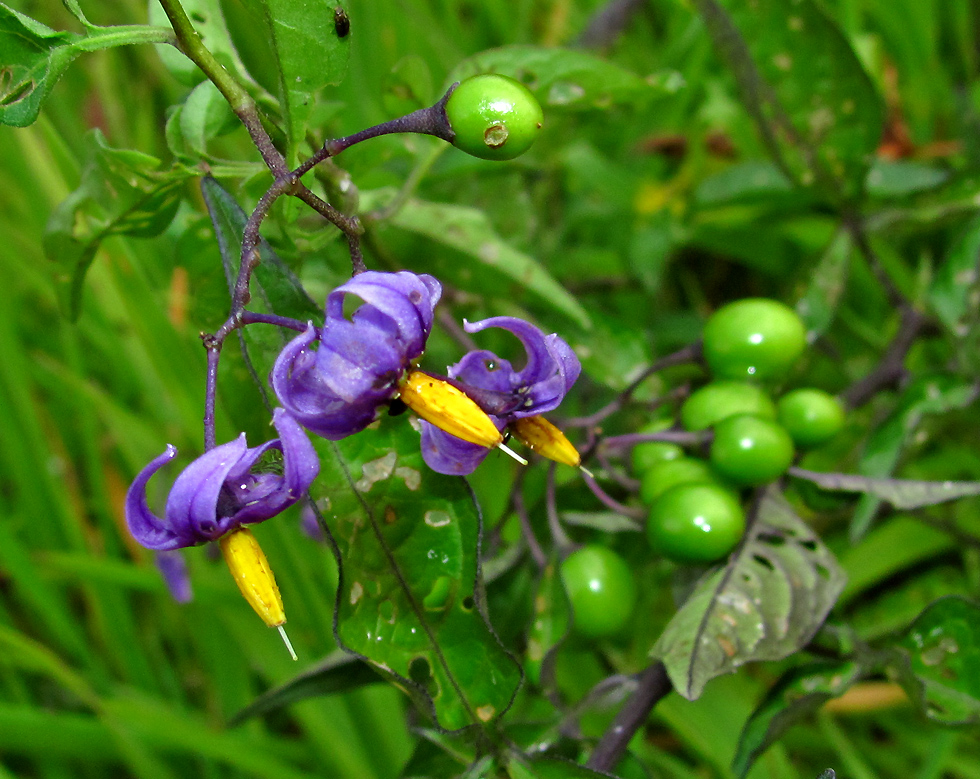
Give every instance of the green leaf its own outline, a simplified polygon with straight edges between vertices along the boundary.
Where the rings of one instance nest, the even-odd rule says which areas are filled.
[[[180,128],[182,139],[192,151],[201,156],[206,156],[208,141],[241,126],[238,119],[227,102],[213,83],[205,80],[194,88],[181,108],[179,115]]]
[[[410,199],[390,218],[389,223],[401,228],[424,236],[458,250],[493,268],[525,288],[537,294],[556,309],[565,314],[587,329],[591,327],[590,317],[578,300],[547,272],[538,261],[512,247],[496,233],[487,215],[482,211],[474,208],[452,204],[434,203]]]
[[[304,321],[322,316],[321,309],[309,296],[298,278],[264,239],[260,239],[259,251],[260,261],[253,270],[252,285],[252,308],[265,306],[267,312]],[[231,292],[240,265],[242,237],[248,217],[236,200],[217,180],[210,176],[205,176],[201,182],[202,192],[214,227]]]
[[[4,51],[0,72],[0,123],[21,127],[31,124],[37,117],[42,103],[54,85],[77,54],[70,45],[84,37],[74,33],[56,31],[0,3],[0,50]]]
[[[534,613],[527,639],[525,671],[532,683],[553,686],[553,652],[561,644],[568,634],[570,625],[570,604],[559,574],[559,569],[556,561],[552,559],[542,572],[534,599]]]
[[[243,81],[254,84],[239,56],[229,32],[220,0],[181,0],[181,4],[201,39],[220,64]],[[182,85],[193,87],[206,79],[204,72],[175,46],[158,46],[157,51],[165,67]],[[151,0],[148,5],[149,22],[154,25],[169,26],[170,22],[162,6],[157,0]]]
[[[848,574],[848,582],[838,601],[838,607],[843,608],[863,592],[878,585],[898,572],[912,568],[927,560],[943,554],[955,546],[955,541],[949,534],[924,524],[913,517],[901,515],[888,520],[872,530],[857,544],[848,548],[841,553],[841,565]]]
[[[566,759],[551,757],[539,757],[529,760],[515,754],[509,760],[506,768],[508,778],[513,779],[601,779],[612,776],[610,774],[597,772]]]
[[[969,405],[977,396],[978,389],[975,385],[950,376],[921,377],[911,384],[903,393],[897,409],[887,419],[872,430],[858,466],[862,475],[870,477],[885,477],[892,473],[896,467],[906,443],[926,414],[943,413]],[[871,493],[862,496],[852,516],[849,530],[852,543],[862,538],[871,525],[880,505],[880,499]]]
[[[773,162],[762,160],[752,160],[728,166],[719,172],[705,178],[698,186],[694,195],[695,202],[701,207],[712,207],[743,203],[762,202],[778,200],[782,203],[787,196],[796,191],[793,184]]]
[[[833,239],[822,255],[811,277],[806,291],[796,304],[796,309],[806,326],[808,343],[814,343],[821,335],[827,331],[832,323],[842,296],[847,287],[850,260],[852,249],[852,241],[849,232],[841,228],[835,235]]]
[[[939,187],[951,177],[949,171],[927,164],[904,160],[893,161],[876,158],[872,163],[867,175],[867,191],[869,196],[879,198],[899,198]]]
[[[875,478],[839,473],[822,473],[794,467],[789,469],[790,475],[813,482],[824,489],[864,493],[889,503],[897,509],[914,509],[938,504],[965,497],[980,495],[980,481],[934,481]]]
[[[957,336],[965,336],[968,332],[967,320],[975,320],[975,306],[971,306],[969,302],[976,293],[980,277],[978,266],[980,262],[980,217],[974,217],[960,237],[950,248],[938,270],[928,293],[929,300],[935,313],[943,323]]]
[[[340,38],[335,25],[335,9],[344,7],[342,2],[309,2],[305,0],[248,0],[248,5],[257,13],[265,27],[276,58],[279,77],[279,95],[289,143],[286,163],[292,168],[298,160],[299,145],[304,141],[309,118],[318,92],[325,87],[339,84],[346,73],[351,37],[356,33],[357,19],[351,21],[352,31]]]
[[[854,662],[827,663],[821,662],[795,668],[783,675],[755,710],[743,728],[732,766],[733,772],[739,777],[744,777],[761,754],[773,744],[791,727],[815,712],[829,700],[841,695],[865,675],[866,669]]]
[[[900,678],[913,699],[917,701],[928,718],[944,725],[977,724],[980,720],[980,606],[957,596],[948,596],[933,603],[918,617],[897,646],[906,652],[908,664]]]
[[[601,512],[563,511],[560,515],[563,523],[592,529],[608,533],[631,532],[642,532],[642,528],[637,521],[616,512],[609,511]]]
[[[814,0],[759,0],[750,4],[739,0],[694,0],[717,49],[733,71],[744,104],[755,121],[765,143],[780,168],[799,186],[816,187],[833,200],[854,201],[861,195],[867,171],[881,135],[884,116],[883,106],[874,86],[855,55],[846,37]]]
[[[0,3],[0,84],[0,124],[23,127],[34,123],[45,99],[71,62],[81,53],[123,45],[173,41],[173,32],[163,28],[137,25],[99,28],[89,27],[86,35],[57,31]]]
[[[171,223],[180,201],[182,182],[194,173],[178,165],[166,171],[158,171],[160,160],[137,151],[109,147],[100,130],[95,129],[86,137],[87,157],[80,184],[53,212],[45,228],[44,249],[48,259],[56,264],[55,277],[60,300],[72,320],[76,319],[80,310],[82,289],[87,272],[102,241],[109,236],[123,234],[144,238],[157,236]]]
[[[310,698],[347,692],[382,681],[382,677],[368,664],[353,656],[340,652],[330,656],[283,685],[265,692],[229,720],[229,726],[236,726],[251,718],[275,711],[298,701]]]
[[[428,711],[442,728],[451,730],[489,722],[502,714],[510,705],[521,679],[520,667],[498,642],[485,618],[479,568],[480,513],[464,481],[434,473],[422,463],[418,435],[407,418],[383,418],[378,429],[340,440],[323,459],[320,483],[329,485],[326,494],[331,506],[323,513],[341,554],[342,582],[337,595],[336,633],[343,646],[359,654],[412,695],[424,711]]]
[[[833,606],[846,581],[842,570],[831,552],[774,488],[766,491],[758,504],[757,514],[745,538],[724,567],[712,569],[700,581],[665,630],[652,651],[653,658],[663,660],[675,689],[688,700],[697,699],[708,681],[752,661],[779,660],[802,648],[818,629]]]
[[[535,95],[543,105],[577,109],[609,108],[613,105],[662,96],[678,90],[684,83],[679,74],[672,72],[663,74],[658,78],[645,79],[612,63],[580,50],[524,45],[511,45],[485,51],[460,62],[449,75],[449,83],[484,73],[496,73],[509,76],[525,84]]]

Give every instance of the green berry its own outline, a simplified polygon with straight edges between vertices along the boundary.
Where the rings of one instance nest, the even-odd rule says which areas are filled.
[[[621,631],[628,623],[635,606],[637,594],[636,585],[630,567],[617,553],[605,547],[594,545],[587,545],[570,554],[560,565],[560,574],[573,609],[573,628],[576,633],[587,638],[599,638],[611,636]]]
[[[782,475],[791,464],[794,454],[793,442],[788,432],[776,422],[753,415],[743,414],[727,418],[716,425],[710,451],[710,461],[719,474],[742,486],[760,485],[772,481]]]
[[[510,160],[522,154],[531,147],[543,124],[543,114],[539,103],[530,91],[520,82],[502,75],[487,74],[474,76],[461,82],[448,99],[445,110],[450,125],[455,135],[453,143],[457,148],[479,158],[493,160]]]
[[[696,458],[683,456],[674,460],[664,461],[655,465],[643,474],[641,478],[640,497],[644,504],[651,505],[666,491],[680,484],[695,483],[718,483],[718,478],[707,462]]]
[[[759,298],[750,298],[733,302],[716,311],[706,323],[703,335],[704,357],[715,378],[738,379],[782,379],[802,353],[806,344],[806,331],[803,322],[793,309],[775,300]]]
[[[712,484],[682,484],[664,492],[651,508],[647,525],[647,537],[654,551],[676,562],[711,562],[728,555],[741,538],[745,529],[745,516],[739,501],[728,489]]]
[[[813,388],[800,388],[787,393],[778,400],[778,418],[798,446],[806,448],[818,446],[830,440],[842,429],[845,421],[845,414],[843,406],[837,398],[821,390]]]
[[[706,430],[727,417],[742,413],[749,413],[766,418],[776,419],[776,408],[766,391],[754,384],[738,381],[716,381],[708,384],[693,393],[684,403],[681,408],[681,421],[686,430],[695,431]]]

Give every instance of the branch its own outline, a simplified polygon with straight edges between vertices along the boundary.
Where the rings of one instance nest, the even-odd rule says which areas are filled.
[[[663,663],[658,661],[644,670],[638,678],[638,687],[624,705],[601,738],[586,764],[588,768],[602,772],[609,772],[614,768],[623,755],[630,740],[646,721],[655,705],[671,691],[672,687]]]

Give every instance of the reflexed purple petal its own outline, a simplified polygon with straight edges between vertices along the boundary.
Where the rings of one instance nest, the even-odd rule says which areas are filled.
[[[246,434],[242,433],[237,439],[213,448],[192,462],[176,479],[167,500],[166,517],[175,529],[195,538],[197,542],[216,539],[229,530],[233,523],[230,515],[220,516],[217,507],[229,473],[247,452]]]
[[[510,419],[538,415],[550,411],[557,407],[580,374],[581,368],[580,362],[566,342],[555,334],[546,335],[537,327],[517,318],[503,316],[490,318],[477,322],[463,322],[466,332],[475,333],[491,327],[505,329],[517,336],[524,346],[527,354],[527,362],[520,371],[514,371],[510,363],[484,350],[469,353],[450,371],[450,375],[467,384],[485,388],[491,383],[496,391],[509,391],[525,398],[519,408],[507,414]],[[491,372],[486,363],[496,363],[497,369]]]
[[[419,275],[405,271],[390,273],[369,271],[357,275],[348,282],[332,291],[327,298],[326,314],[328,319],[343,317],[343,303],[345,294],[353,294],[361,298],[366,306],[372,307],[387,317],[393,332],[406,350],[407,359],[415,359],[421,352],[432,325],[434,308],[441,296],[441,284],[429,275]]]
[[[186,562],[181,552],[174,550],[172,551],[158,551],[155,555],[155,562],[173,599],[179,603],[187,603],[193,601],[193,593],[190,580],[187,571]]]
[[[277,359],[270,378],[274,390],[282,406],[305,428],[328,439],[337,440],[360,431],[374,420],[379,410],[395,396],[399,379],[421,353],[432,326],[435,305],[441,294],[441,285],[432,277],[406,272],[390,273],[367,271],[333,290],[327,297],[325,325],[318,331],[311,325],[304,334],[290,342]],[[349,320],[344,315],[344,300],[349,293],[362,300]]]
[[[125,503],[125,513],[128,526],[133,537],[146,548],[160,550],[171,550],[185,545],[186,535],[178,535],[166,519],[159,518],[149,510],[146,500],[146,486],[150,478],[161,468],[176,456],[177,452],[176,448],[168,444],[165,452],[152,460],[137,476],[127,492]]]
[[[319,523],[316,511],[311,503],[308,499],[304,499],[301,506],[300,513],[300,526],[303,533],[308,537],[313,540],[321,543],[326,541],[326,537],[322,527]]]
[[[476,350],[468,353],[448,371],[449,377],[480,388],[505,393],[512,393],[519,384],[519,377],[512,367],[509,361],[498,358],[495,354],[487,350]]]
[[[490,451],[488,448],[468,442],[449,434],[433,425],[422,421],[421,450],[424,461],[433,470],[439,473],[451,475],[466,475],[473,472]]]
[[[519,371],[520,381],[526,386],[548,378],[556,372],[557,367],[545,341],[545,335],[540,329],[525,321],[514,317],[499,316],[472,323],[464,321],[464,330],[469,333],[475,333],[491,327],[504,329],[515,335],[524,345],[527,355],[527,361],[524,367]]]
[[[271,474],[258,474],[252,477],[255,481],[241,498],[244,505],[231,517],[237,525],[262,521],[278,514],[298,501],[306,492],[319,472],[319,461],[314,448],[298,423],[283,409],[275,409],[273,417],[273,422],[281,438],[270,443],[281,447],[283,454],[283,472],[282,476]]]

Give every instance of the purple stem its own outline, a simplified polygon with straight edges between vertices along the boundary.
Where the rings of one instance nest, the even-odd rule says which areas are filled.
[[[275,325],[299,332],[305,332],[308,323],[293,318],[281,316],[273,314],[263,314],[255,312],[243,311],[240,321],[242,325],[247,325],[257,323],[261,323]]]
[[[705,431],[694,432],[671,430],[649,433],[636,433],[604,438],[600,445],[603,450],[611,450],[623,448],[631,448],[641,443],[656,442],[665,442],[678,444],[682,446],[699,446],[710,440],[712,433]]]
[[[606,493],[598,484],[593,477],[583,472],[582,477],[588,487],[599,500],[606,506],[612,510],[625,516],[638,521],[643,519],[647,514],[643,509],[630,507],[617,501]]]
[[[700,340],[658,360],[645,370],[611,402],[591,415],[565,420],[564,427],[592,427],[611,415],[622,409],[629,401],[634,392],[652,375],[669,367],[697,361],[701,358],[702,351]]]
[[[626,702],[601,738],[586,764],[588,768],[603,772],[611,771],[622,757],[632,737],[646,721],[654,706],[672,690],[672,686],[663,663],[658,661],[646,668],[639,676],[637,689]]]

